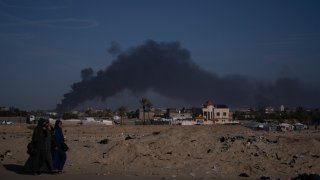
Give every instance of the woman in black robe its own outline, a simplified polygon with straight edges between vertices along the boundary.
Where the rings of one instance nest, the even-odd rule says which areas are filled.
[[[39,173],[44,172],[54,173],[56,172],[53,167],[51,150],[52,138],[52,127],[49,122],[50,121],[45,119],[41,118],[38,120],[38,124],[36,128],[34,129],[31,143],[30,144],[31,147],[28,147],[28,152],[30,156],[27,161],[25,165],[26,170],[36,175],[37,174],[41,174]]]

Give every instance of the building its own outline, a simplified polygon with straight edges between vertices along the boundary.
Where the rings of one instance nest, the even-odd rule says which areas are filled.
[[[154,117],[157,118],[162,118],[166,117],[167,109],[165,108],[155,108],[154,111]]]
[[[168,108],[167,110],[166,117],[173,120],[185,120],[190,119],[188,120],[192,119],[192,114],[191,110],[187,110],[184,108],[181,110],[180,110],[176,108]]]
[[[230,117],[230,109],[225,105],[216,105],[216,107],[214,109],[214,119],[227,119],[227,121]]]
[[[209,100],[204,104],[202,109],[203,113],[203,117],[204,117],[206,121],[212,121],[216,124],[237,124],[240,122],[233,120],[232,119],[232,113],[228,107],[229,106],[223,105],[215,105]]]
[[[214,104],[209,100],[204,104],[202,109],[203,113],[203,117],[207,118],[206,119],[206,120],[223,119],[229,119],[230,115],[230,109],[225,105],[218,105],[214,106]]]
[[[203,118],[204,116],[206,120],[213,120],[214,118],[214,107],[212,101],[208,100],[210,101],[208,101],[204,104],[202,110],[203,114]]]
[[[8,107],[0,107],[0,111],[7,111],[5,112],[10,111],[10,108]]]
[[[154,119],[155,115],[154,109],[153,108],[149,110],[146,110],[145,113],[141,107],[139,110],[139,119],[141,120],[145,120],[143,119],[147,120]]]
[[[273,114],[275,111],[273,107],[271,106],[269,106],[265,108],[265,114]]]

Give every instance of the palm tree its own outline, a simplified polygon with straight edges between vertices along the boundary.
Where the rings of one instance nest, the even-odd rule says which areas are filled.
[[[145,123],[145,116],[146,108],[151,108],[152,106],[152,104],[149,99],[143,97],[140,101],[140,103],[143,109],[143,126]]]
[[[122,126],[123,122],[123,117],[126,115],[127,111],[126,107],[122,106],[118,108],[118,112],[120,117],[120,123]]]

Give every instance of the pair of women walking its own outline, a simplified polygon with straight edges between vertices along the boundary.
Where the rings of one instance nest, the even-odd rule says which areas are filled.
[[[39,174],[43,172],[56,173],[62,172],[66,159],[66,149],[64,149],[64,138],[62,128],[62,124],[61,120],[56,120],[54,128],[49,122],[49,120],[45,119],[39,119],[37,127],[33,131],[32,141],[28,145],[28,154],[30,155],[25,165],[26,170],[35,174]]]

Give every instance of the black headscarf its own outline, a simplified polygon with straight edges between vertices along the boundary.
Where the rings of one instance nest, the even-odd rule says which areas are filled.
[[[59,128],[59,124],[63,121],[60,120],[56,120],[54,128]]]
[[[44,123],[48,122],[48,120],[43,118],[39,118],[38,122],[38,126],[41,127],[42,127]]]

